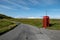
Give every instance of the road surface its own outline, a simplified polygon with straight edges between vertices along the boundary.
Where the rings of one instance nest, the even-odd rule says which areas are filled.
[[[56,35],[53,33],[54,35],[51,35],[51,32],[45,29],[42,28],[40,29],[34,26],[28,25],[28,24],[21,24],[14,29],[0,36],[0,40],[55,40],[55,37],[54,36],[56,36]],[[60,40],[59,38],[56,38],[56,40],[58,39],[58,40]],[[57,37],[60,37],[60,36],[57,36]],[[53,36],[53,37],[52,36]]]
[[[60,40],[60,30],[52,30],[44,29],[40,28],[41,32],[45,34],[50,38],[52,39],[50,40]]]

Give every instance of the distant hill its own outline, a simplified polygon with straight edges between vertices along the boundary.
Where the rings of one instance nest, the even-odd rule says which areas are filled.
[[[0,14],[0,19],[12,19],[12,17],[6,16],[8,15]]]

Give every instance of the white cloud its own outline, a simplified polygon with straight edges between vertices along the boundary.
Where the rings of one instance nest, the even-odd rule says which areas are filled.
[[[23,5],[27,5],[27,3],[23,0],[16,0],[12,1]]]
[[[41,18],[43,17],[38,17],[26,16],[28,17],[24,16],[16,15],[18,16],[13,17],[16,18],[25,18],[32,19]]]
[[[36,4],[42,5],[40,4],[44,5],[48,5],[57,4],[58,2],[58,0],[28,0],[34,5],[38,5]]]
[[[37,0],[28,0],[34,5],[40,4],[41,3]]]
[[[56,4],[57,2],[57,0],[42,0],[42,2],[49,5],[52,4]]]
[[[50,18],[55,19],[60,19],[60,15],[49,15]]]
[[[26,18],[32,19],[41,18],[39,17],[28,17]]]
[[[12,9],[12,8],[4,5],[0,5],[0,7],[2,7],[8,9]]]
[[[16,3],[8,0],[3,0],[11,4],[16,5],[16,6],[21,8],[24,9],[31,9],[29,7],[23,6]]]
[[[4,0],[4,1],[16,6],[22,8],[20,9],[24,9],[27,10],[32,9],[28,7],[32,4],[32,6],[36,5],[45,6],[55,4],[59,2],[56,0],[26,0],[28,1],[24,0],[13,0],[15,1],[9,0]]]

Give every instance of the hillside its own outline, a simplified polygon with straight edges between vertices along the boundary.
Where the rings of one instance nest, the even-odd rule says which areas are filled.
[[[0,19],[12,19],[12,17],[7,16],[3,14],[0,14]]]
[[[7,16],[3,14],[0,14],[0,35],[5,33],[6,32],[10,30],[16,26],[16,23],[15,23],[9,19],[14,19],[14,18]]]

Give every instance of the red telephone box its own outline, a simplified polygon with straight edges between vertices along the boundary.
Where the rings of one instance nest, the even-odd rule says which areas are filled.
[[[49,16],[43,16],[43,28],[47,28],[49,25]]]

